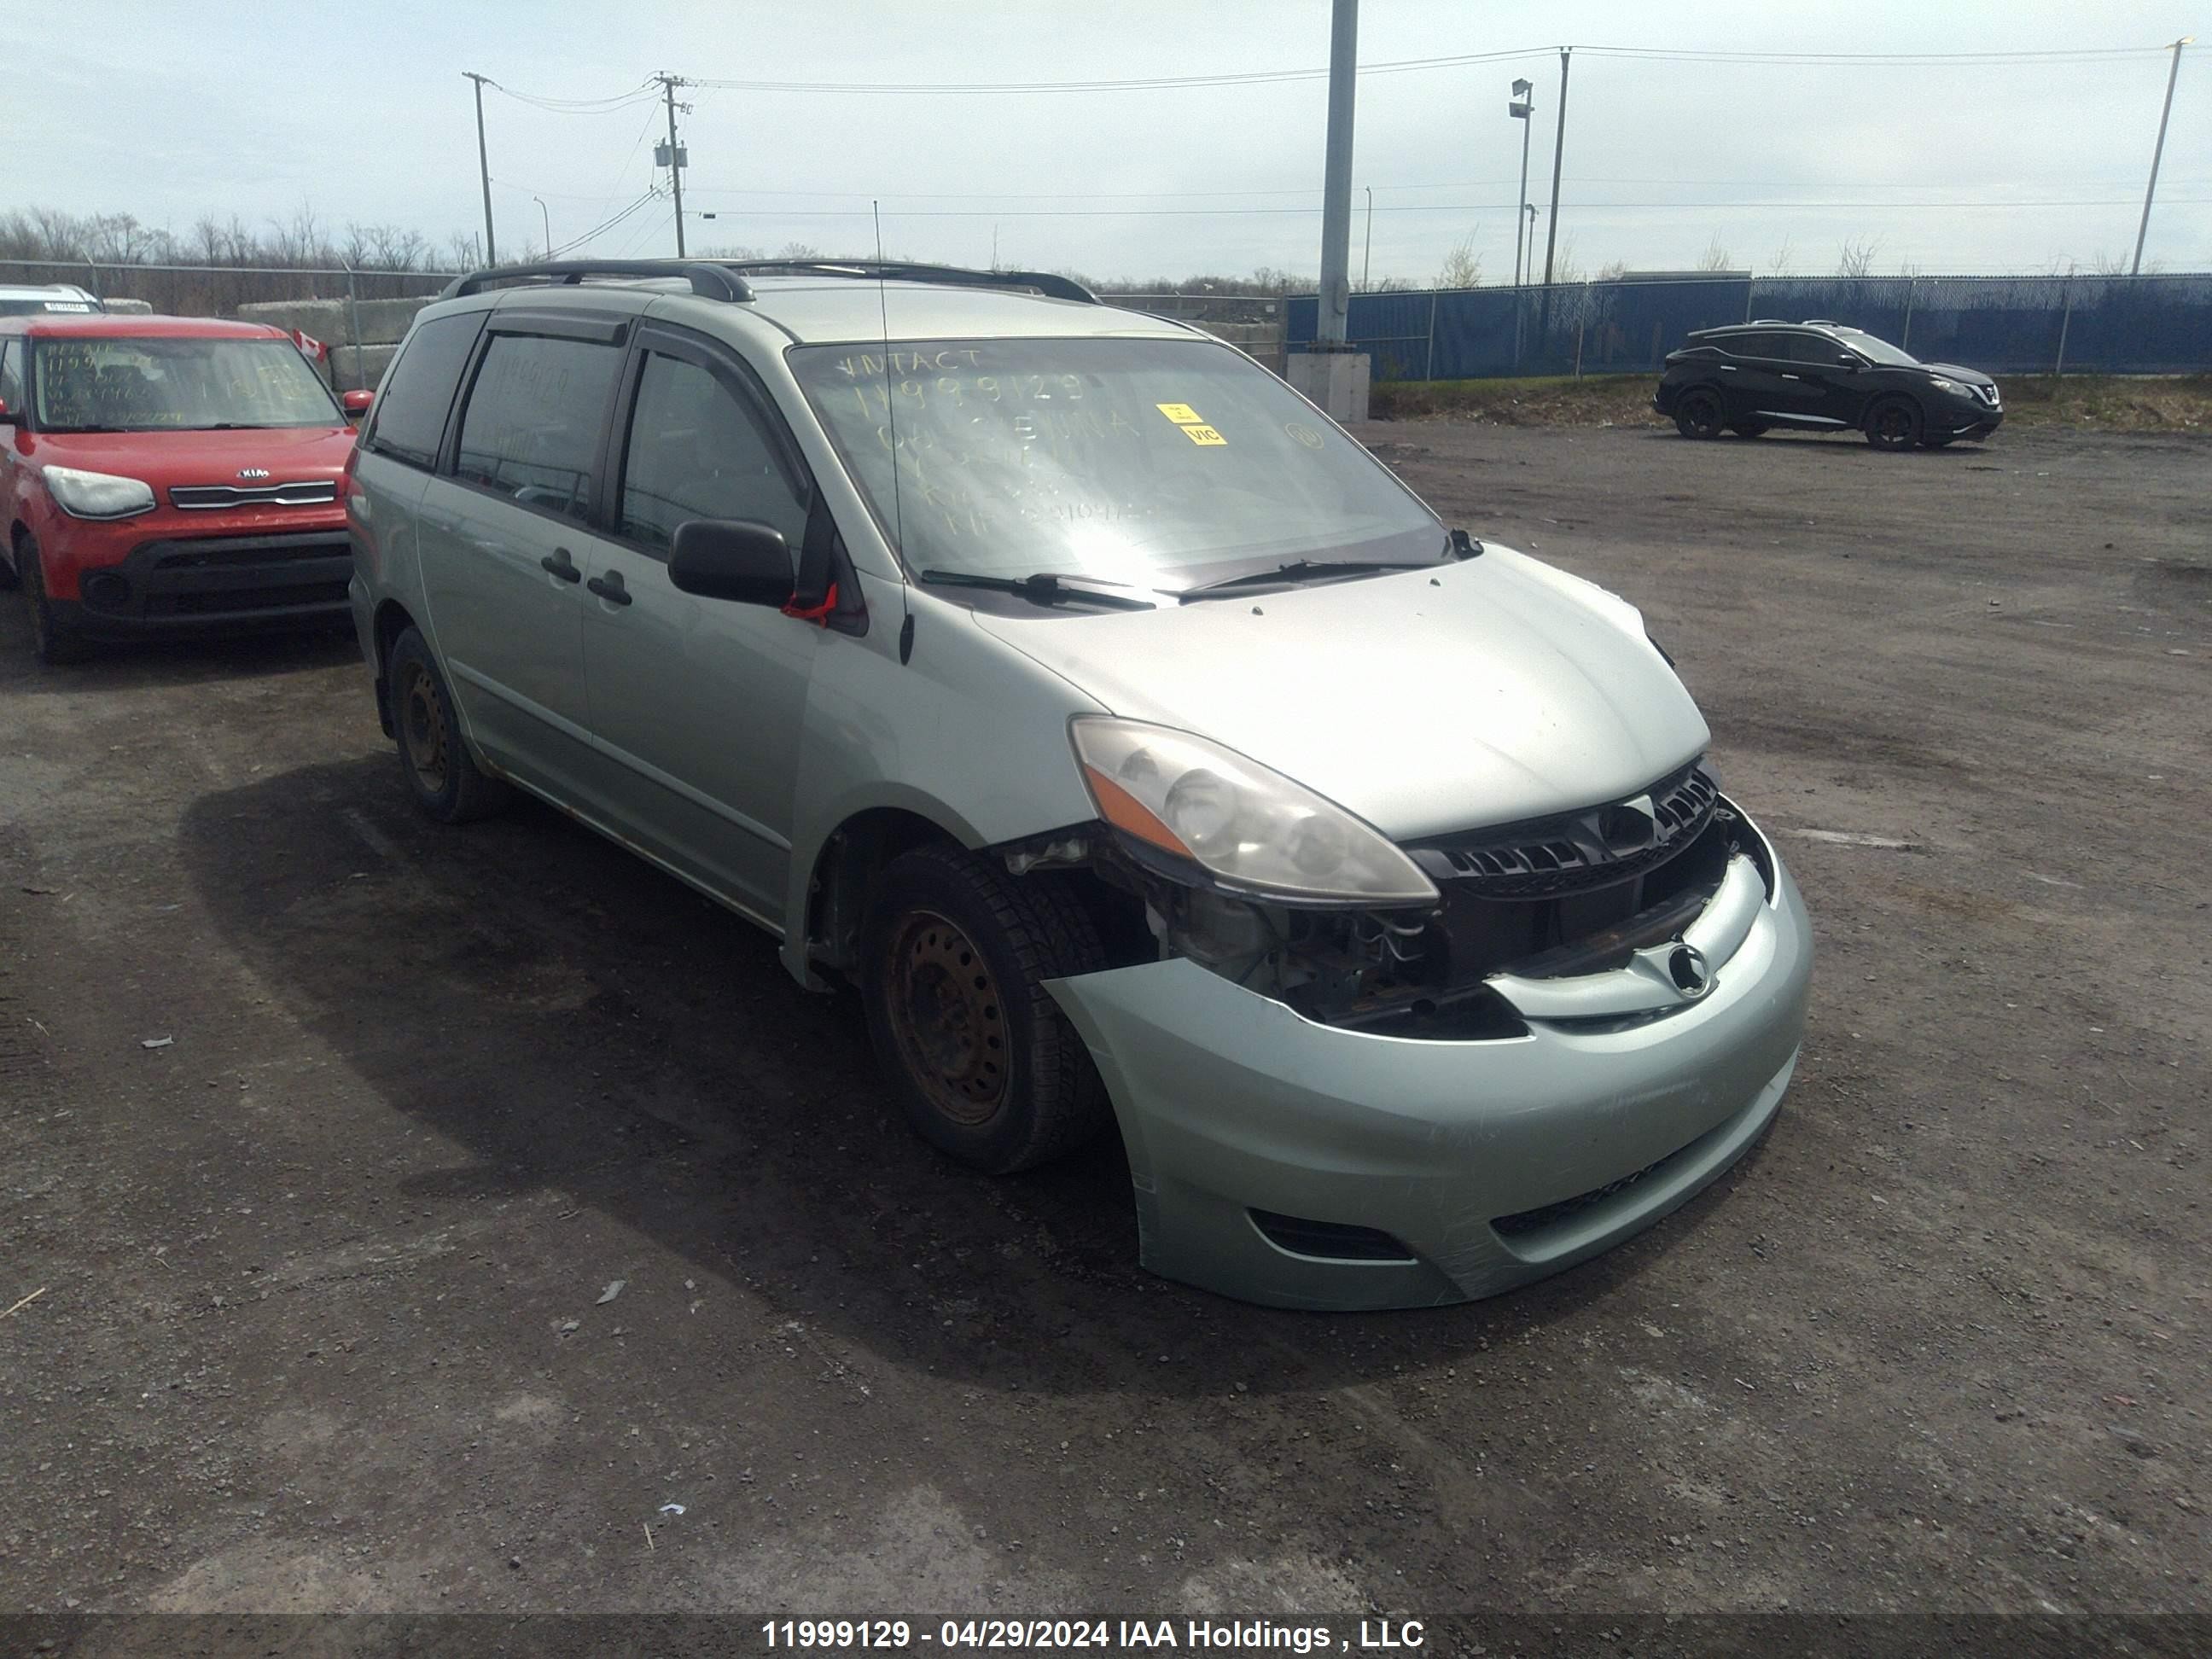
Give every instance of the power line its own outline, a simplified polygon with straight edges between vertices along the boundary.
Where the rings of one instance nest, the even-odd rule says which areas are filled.
[[[2133,204],[2133,198],[2105,198],[1884,201],[1827,199],[1707,201],[1571,201],[1565,204],[1580,211],[1920,210],[1929,210],[2102,207]],[[1054,218],[1263,216],[1312,216],[1322,210],[1318,205],[1291,207],[1232,207],[1199,209],[920,209],[899,210],[896,217]],[[1378,205],[1376,213],[1463,214],[1516,211],[1516,202]],[[799,217],[868,217],[868,209],[763,209],[756,216],[780,219]],[[695,189],[693,194],[741,195],[748,192]],[[2170,198],[2188,204],[2203,204],[2212,198]]]
[[[520,92],[489,79],[485,82],[510,99],[549,112],[559,114],[594,115],[611,113],[655,96],[649,82],[623,93],[602,99],[563,99]]]
[[[613,216],[547,255],[549,258],[560,257],[584,246],[626,221],[659,194],[656,187],[649,189]]]

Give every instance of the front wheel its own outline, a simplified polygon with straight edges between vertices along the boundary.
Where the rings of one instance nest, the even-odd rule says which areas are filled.
[[[1675,416],[1678,430],[1685,438],[1710,439],[1717,437],[1723,428],[1723,410],[1718,397],[1708,390],[1697,390],[1686,394],[1678,404]]]
[[[1864,430],[1869,443],[1877,448],[1893,452],[1912,449],[1920,444],[1924,427],[1923,416],[1917,404],[1904,398],[1893,398],[1876,404],[1866,417]]]
[[[489,816],[504,808],[512,798],[511,786],[483,772],[471,755],[459,724],[451,694],[424,638],[416,629],[409,626],[394,642],[387,665],[388,684],[403,769],[410,794],[426,814],[440,823],[455,824]]]
[[[1044,985],[1051,979],[1097,971],[1107,961],[1091,917],[1060,879],[1048,875],[1014,878],[1001,866],[957,848],[932,845],[902,855],[882,872],[864,930],[862,984],[872,1042],[915,1130],[949,1155],[988,1173],[1008,1173],[1042,1164],[1072,1150],[1101,1127],[1109,1115],[1103,1085],[1084,1044]]]
[[[40,553],[35,539],[25,533],[15,542],[15,568],[31,628],[34,655],[42,665],[52,666],[78,664],[88,660],[93,653],[91,645],[59,619],[45,591]]]

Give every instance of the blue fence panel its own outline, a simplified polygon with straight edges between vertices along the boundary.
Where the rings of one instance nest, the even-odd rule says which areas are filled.
[[[1760,318],[1830,319],[1899,343],[1925,362],[1955,362],[1992,374],[2051,373],[2062,366],[2075,372],[2180,373],[2212,371],[2212,274],[2136,277],[1823,277],[1620,282],[1352,295],[1348,315],[1348,342],[1368,353],[1375,380],[1449,380],[1589,373],[1657,373],[1664,356],[1692,331]],[[1294,352],[1315,339],[1318,302],[1310,295],[1288,301],[1287,341]]]

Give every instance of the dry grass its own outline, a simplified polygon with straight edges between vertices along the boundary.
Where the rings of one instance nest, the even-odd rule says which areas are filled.
[[[1520,426],[1615,426],[1663,423],[1650,406],[1656,378],[1641,374],[1376,384],[1370,406],[1375,419],[1444,419]],[[2212,374],[2185,376],[2129,376],[2002,377],[2008,427],[2156,432],[2212,432]]]

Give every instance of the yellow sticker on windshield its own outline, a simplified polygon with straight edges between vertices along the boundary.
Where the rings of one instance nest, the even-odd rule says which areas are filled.
[[[1159,403],[1155,407],[1170,421],[1183,426],[1203,425],[1202,418],[1190,405],[1179,403]]]
[[[1183,425],[1181,428],[1196,444],[1202,446],[1225,446],[1226,439],[1210,425]]]

